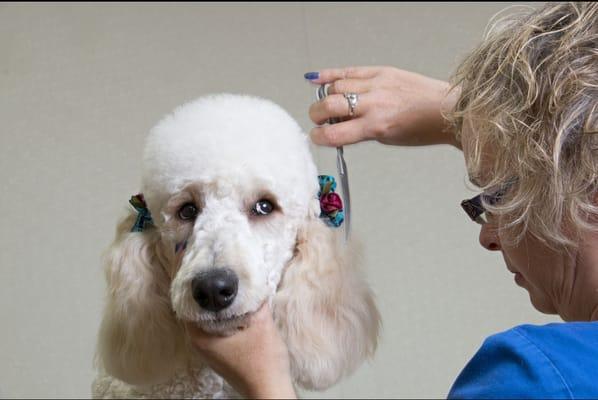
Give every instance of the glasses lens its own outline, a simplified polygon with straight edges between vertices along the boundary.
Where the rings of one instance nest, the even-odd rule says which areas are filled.
[[[481,203],[481,195],[479,195],[469,200],[465,200],[460,204],[464,210],[473,221],[480,223],[486,222],[483,214],[484,214],[485,210]]]
[[[461,204],[461,206],[472,220],[480,224],[484,224],[488,222],[486,210],[483,205],[482,201],[489,205],[493,206],[501,202],[512,185],[518,181],[514,178],[507,182],[507,183],[491,194],[481,194],[469,200],[464,200]]]

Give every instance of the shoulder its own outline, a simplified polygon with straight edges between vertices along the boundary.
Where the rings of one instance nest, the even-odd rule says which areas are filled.
[[[506,331],[488,337],[477,352],[458,377],[449,394],[449,398],[519,397],[552,398],[598,397],[598,388],[595,384],[598,377],[598,322],[577,322],[573,323],[557,323],[540,326],[530,325],[521,325]]]

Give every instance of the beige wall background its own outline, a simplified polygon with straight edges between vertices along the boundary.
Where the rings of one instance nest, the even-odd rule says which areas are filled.
[[[248,93],[269,98],[285,107],[307,131],[312,127],[306,113],[315,89],[303,80],[303,73],[325,67],[356,65],[393,65],[445,80],[466,52],[480,41],[489,18],[509,3],[343,4],[290,3],[286,4],[5,4],[0,5],[0,172],[2,221],[0,225],[0,397],[89,397],[94,348],[105,288],[99,261],[101,253],[111,240],[116,220],[139,187],[142,142],[149,129],[176,106],[210,92]],[[461,153],[446,146],[422,148],[392,148],[373,143],[364,143],[344,149],[351,177],[355,232],[365,241],[367,273],[383,316],[384,328],[376,357],[348,379],[324,393],[302,393],[307,397],[444,397],[458,373],[487,336],[521,323],[543,323],[557,319],[534,311],[525,292],[515,286],[498,253],[488,253],[478,245],[478,227],[460,210],[459,201],[475,194],[468,189]],[[332,149],[312,148],[321,172],[337,173]]]

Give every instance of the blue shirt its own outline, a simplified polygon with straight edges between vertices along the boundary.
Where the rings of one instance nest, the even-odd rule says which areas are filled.
[[[466,366],[457,378],[448,395],[449,399],[464,398],[558,398],[563,399],[598,398],[598,322],[550,323],[544,326],[522,325],[487,338],[480,349]]]

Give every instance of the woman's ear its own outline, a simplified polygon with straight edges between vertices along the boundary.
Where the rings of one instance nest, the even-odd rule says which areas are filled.
[[[367,358],[372,357],[376,349],[380,322],[380,316],[367,283],[358,270],[358,260],[351,244],[346,245],[341,242],[342,231],[327,227],[318,217],[311,217],[299,231],[296,253],[287,268],[273,302],[275,320],[288,346],[293,377],[299,385],[307,389],[323,390],[334,384],[343,377],[351,373]]]
[[[170,281],[156,254],[156,249],[160,236],[155,227],[147,227],[141,232],[130,232],[136,218],[136,213],[132,213],[118,224],[115,240],[106,253],[104,259],[105,271],[108,287],[108,295],[99,334],[96,361],[108,374],[130,384],[140,385],[161,382],[172,376],[184,351],[184,338],[182,329],[179,325],[170,306],[169,291]]]

